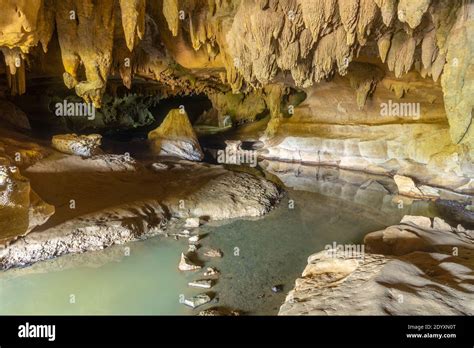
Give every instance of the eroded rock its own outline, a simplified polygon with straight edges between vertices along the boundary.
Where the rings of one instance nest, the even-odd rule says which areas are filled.
[[[31,188],[29,180],[20,174],[19,169],[14,166],[6,166],[0,165],[0,245],[4,247],[10,242],[21,236],[24,236],[36,227],[45,223],[55,211],[54,206],[48,204],[41,199]]]
[[[211,302],[212,298],[207,294],[199,294],[189,298],[184,299],[184,304],[194,309],[201,306]]]
[[[170,111],[160,126],[148,134],[148,138],[150,142],[152,149],[157,155],[174,157],[194,161],[198,161],[202,160],[204,156],[195,133],[187,115],[183,110],[179,109],[175,109]]]
[[[191,271],[201,269],[201,266],[195,264],[191,261],[190,261],[188,256],[183,253],[181,255],[180,263],[179,261],[178,269],[181,271]]]
[[[101,143],[102,136],[98,134],[85,135],[67,134],[62,135],[57,135],[53,136],[52,141],[52,146],[57,150],[64,153],[74,155],[85,157],[90,157],[101,153],[100,147]]]
[[[445,223],[437,220],[433,228],[422,219],[409,218],[404,220],[410,224],[390,227],[382,231],[370,233],[365,237],[368,253],[357,255],[346,253],[342,250],[326,250],[310,256],[302,277],[296,280],[294,289],[290,291],[279,311],[279,315],[454,315],[472,315],[474,311],[474,288],[471,284],[474,261],[474,232],[460,228],[447,230]],[[440,225],[443,230],[437,230]]]

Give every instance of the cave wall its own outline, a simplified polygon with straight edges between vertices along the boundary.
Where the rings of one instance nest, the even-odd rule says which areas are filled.
[[[379,137],[386,142],[393,141],[393,132],[407,132],[398,142],[411,142],[409,153],[389,151],[388,159],[402,157],[426,165],[442,156],[458,156],[458,163],[471,162],[474,144],[472,113],[474,102],[474,45],[472,41],[474,2],[470,0],[199,0],[192,1],[172,0],[147,1],[143,0],[1,0],[0,49],[4,58],[0,68],[11,94],[23,94],[26,90],[29,76],[58,74],[68,88],[74,89],[78,96],[100,108],[109,78],[119,77],[127,89],[137,80],[157,81],[161,87],[157,92],[164,95],[202,93],[208,94],[219,114],[235,114],[238,123],[250,121],[267,109],[271,118],[266,131],[266,138],[304,132],[305,137],[335,138],[345,124],[345,132],[371,134],[353,138]],[[394,117],[380,117],[380,104],[392,100],[420,103],[421,119],[411,121]],[[308,98],[303,105],[293,105],[296,112],[287,120],[281,101],[291,88],[306,92]],[[464,177],[473,178],[469,166],[459,164]],[[329,124],[326,128],[297,126],[299,124]],[[384,152],[376,146],[373,151]]]

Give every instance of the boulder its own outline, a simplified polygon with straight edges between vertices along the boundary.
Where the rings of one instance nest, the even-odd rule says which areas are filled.
[[[101,153],[100,148],[102,136],[98,134],[85,135],[67,134],[53,136],[52,141],[52,146],[57,150],[64,153],[74,155],[85,157],[90,157]]]
[[[173,109],[168,114],[160,126],[148,134],[148,138],[153,152],[160,156],[164,156],[175,157],[187,160],[196,161],[200,161],[205,157],[199,144],[197,136],[191,124],[187,115],[183,110],[177,109]]]

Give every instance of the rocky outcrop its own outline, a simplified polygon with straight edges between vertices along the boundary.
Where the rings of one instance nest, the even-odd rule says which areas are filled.
[[[472,277],[474,249],[474,231],[466,230],[460,226],[453,228],[437,217],[432,221],[426,217],[405,216],[399,225],[368,234],[364,239],[365,249],[343,246],[330,248],[310,256],[302,277],[296,280],[295,287],[287,296],[285,302],[280,309],[279,315],[472,315],[474,311],[474,289],[472,285]]]
[[[152,150],[159,156],[176,157],[182,159],[194,161],[198,161],[202,160],[204,156],[197,137],[185,111],[181,109],[173,109],[168,114],[161,125],[156,129],[152,131],[148,134],[148,139],[151,145]]]
[[[165,201],[165,203],[176,216],[185,217],[205,217],[212,220],[220,220],[236,218],[243,216],[252,217],[262,216],[271,210],[279,201],[281,197],[281,190],[273,183],[263,178],[254,176],[246,173],[227,172],[212,179],[189,196],[184,198],[181,202],[175,199]]]

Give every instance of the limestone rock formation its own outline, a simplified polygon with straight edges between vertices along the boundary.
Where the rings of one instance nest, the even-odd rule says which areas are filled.
[[[310,256],[302,277],[296,280],[295,287],[288,295],[280,310],[279,315],[388,315],[472,315],[474,311],[474,289],[472,285],[472,276],[474,249],[474,231],[466,230],[460,226],[454,228],[436,217],[432,223],[429,218],[417,217],[405,217],[400,225],[389,227],[385,230],[371,233],[365,237],[366,252],[356,253],[354,248],[327,249]]]
[[[180,109],[173,109],[168,114],[161,125],[156,129],[150,132],[148,136],[153,151],[160,156],[167,156],[194,161],[199,161],[203,159],[204,155],[199,144],[199,142],[185,111]]]
[[[183,253],[181,253],[181,256],[178,268],[181,271],[191,271],[201,269],[201,266],[197,265],[190,261],[188,256]]]
[[[269,212],[272,208],[281,199],[281,189],[266,179],[254,176],[246,173],[227,172],[212,179],[187,197],[184,198],[181,204],[175,199],[165,202],[174,214],[181,217],[205,217],[212,220],[220,220],[236,218],[240,216],[248,216],[250,217],[261,216]]]
[[[124,156],[112,155],[102,155],[84,159],[78,156],[58,155],[41,160],[27,169],[28,175],[34,179],[42,195],[47,194],[56,206],[56,212],[46,225],[23,236],[29,227],[29,223],[39,223],[46,213],[42,205],[29,211],[26,204],[34,205],[35,197],[28,199],[29,182],[24,178],[14,181],[9,171],[6,181],[0,185],[0,217],[1,231],[0,242],[5,248],[0,248],[0,269],[26,265],[67,254],[98,250],[114,245],[147,238],[176,229],[180,233],[187,218],[196,228],[200,217],[207,220],[259,216],[271,210],[279,200],[281,192],[277,186],[264,178],[242,173],[230,172],[222,167],[185,161],[168,163],[169,170],[152,171],[145,168],[137,169],[132,162],[124,162]],[[3,244],[3,233],[8,233],[8,239],[16,239],[7,245]],[[15,206],[2,207],[3,202],[15,202]],[[71,209],[70,197],[74,197],[75,209]],[[170,222],[182,219],[181,224],[174,225]],[[194,235],[190,237],[197,242],[200,236]],[[214,269],[205,277],[216,274]],[[17,225],[10,225],[11,221],[17,221]],[[5,220],[2,214],[10,214]],[[236,199],[236,194],[241,195],[241,199]]]
[[[79,136],[75,134],[65,134],[63,135],[57,135],[53,136],[52,141],[52,146],[57,150],[64,153],[74,155],[85,157],[90,157],[97,154],[101,153],[100,147],[102,135],[97,134],[85,135]]]
[[[0,245],[4,246],[19,236],[25,235],[38,226],[44,224],[55,211],[55,207],[46,203],[31,189],[29,180],[20,174],[19,169],[14,166],[10,166],[0,165]]]
[[[370,171],[406,175],[437,186],[445,186],[460,192],[472,178],[473,136],[472,124],[473,90],[472,73],[474,65],[472,58],[473,2],[458,0],[321,0],[207,1],[147,0],[91,2],[84,0],[1,0],[4,15],[0,21],[0,47],[4,60],[0,67],[0,75],[5,75],[10,95],[26,93],[29,76],[61,77],[66,85],[86,101],[100,108],[107,88],[117,91],[115,79],[119,78],[127,89],[134,88],[143,81],[153,81],[153,93],[162,97],[205,93],[214,105],[206,124],[216,123],[221,128],[224,119],[237,126],[269,115],[264,139],[271,153],[283,160],[305,161],[306,152],[317,153],[310,161],[355,169],[366,168]],[[313,138],[311,147],[305,140],[287,140],[304,143],[302,152],[284,143],[284,136]],[[167,149],[194,158],[199,157],[187,142]],[[408,116],[399,110],[410,104],[419,106],[418,112]],[[293,92],[309,96],[304,104],[290,100]],[[381,104],[391,105],[387,112]]]

